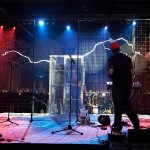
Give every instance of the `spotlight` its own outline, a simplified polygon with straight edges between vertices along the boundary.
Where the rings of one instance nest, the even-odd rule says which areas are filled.
[[[38,23],[41,27],[42,26],[44,25],[44,21],[43,20],[39,20]]]
[[[108,26],[105,26],[104,29],[107,30],[108,28]]]
[[[66,28],[68,29],[66,30],[70,30],[70,26],[68,24]]]
[[[136,25],[136,21],[133,21],[132,24],[134,27]]]

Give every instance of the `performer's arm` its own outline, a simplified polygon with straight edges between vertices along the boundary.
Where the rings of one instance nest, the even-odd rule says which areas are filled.
[[[108,77],[111,78],[112,78],[113,73],[113,69],[111,68],[109,69],[108,70]]]
[[[112,78],[114,70],[113,69],[113,65],[111,61],[109,59],[108,64],[107,73],[109,78]]]

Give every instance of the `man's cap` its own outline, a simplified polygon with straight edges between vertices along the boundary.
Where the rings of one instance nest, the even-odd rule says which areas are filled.
[[[118,43],[119,42],[112,42],[110,46],[112,52],[116,52],[120,51],[120,47]]]

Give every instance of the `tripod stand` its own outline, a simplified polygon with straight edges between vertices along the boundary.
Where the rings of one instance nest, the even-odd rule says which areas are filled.
[[[71,123],[71,106],[72,102],[71,104],[72,100],[71,96],[72,90],[71,91],[72,84],[71,86],[72,72],[72,61],[75,65],[75,63],[72,57],[71,56],[70,54],[69,56],[71,60],[70,63],[70,99],[69,103],[70,101],[69,105],[70,103],[69,112],[69,122],[68,127],[61,130],[51,132],[53,133],[51,134],[58,132],[66,130],[71,130],[75,132],[80,133],[82,135],[84,134],[80,132],[75,130],[75,129],[72,128]]]
[[[9,64],[10,62],[10,88],[9,92],[10,90],[9,101],[8,112],[8,116],[6,120],[2,122],[0,122],[1,123],[7,122],[7,121],[14,124],[19,125],[16,123],[11,121],[9,115],[10,117],[10,105],[12,98],[13,98],[11,89],[12,81],[12,69],[16,67],[14,66],[13,62],[10,61]]]

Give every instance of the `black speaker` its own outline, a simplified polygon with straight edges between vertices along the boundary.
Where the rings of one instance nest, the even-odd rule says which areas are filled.
[[[98,118],[98,122],[103,125],[105,126],[110,125],[110,117],[107,115],[100,115]]]
[[[132,129],[128,129],[128,140],[129,142],[144,143],[150,143],[150,130],[144,129],[137,129],[139,130]]]

